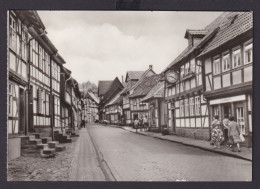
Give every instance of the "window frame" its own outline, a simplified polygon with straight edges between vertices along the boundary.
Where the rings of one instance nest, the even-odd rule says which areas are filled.
[[[248,40],[250,41],[245,42],[243,46],[244,60],[244,65],[248,64],[253,63],[253,44],[252,40]],[[251,57],[250,55],[251,61],[250,62],[246,62],[247,57],[247,53],[245,52],[250,51],[251,51]],[[249,49],[246,49],[247,46],[252,46],[247,48]]]
[[[239,67],[242,66],[242,51],[240,46],[233,48],[232,51],[232,68],[234,69]],[[236,58],[238,54],[239,55],[240,63],[240,65],[237,64],[235,67],[235,56]],[[235,51],[240,51],[238,53]]]
[[[220,58],[221,57],[217,56],[213,58],[213,75],[217,75],[221,73],[221,63]],[[216,68],[216,66],[218,66],[218,70]],[[218,72],[216,72],[217,70]]]
[[[222,55],[222,73],[225,72],[229,71],[231,68],[231,58],[230,51],[225,51],[227,52],[223,52]],[[226,64],[230,66],[229,67],[228,69],[224,69],[225,60],[228,60],[228,64]]]

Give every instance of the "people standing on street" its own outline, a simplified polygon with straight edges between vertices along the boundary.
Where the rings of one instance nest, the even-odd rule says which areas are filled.
[[[229,147],[229,143],[228,130],[229,121],[229,117],[226,113],[224,116],[224,118],[222,122],[223,126],[224,140],[224,146],[225,144],[228,148]]]
[[[140,129],[141,131],[141,128],[144,132],[143,118],[143,117],[142,115],[139,121]]]
[[[149,129],[148,128],[148,121],[147,116],[146,114],[143,120],[143,122],[145,130]]]
[[[85,120],[82,120],[82,127],[86,128],[85,127]]]
[[[237,122],[235,121],[233,116],[232,115],[229,119],[230,123],[229,121],[228,130],[228,135],[232,141],[232,150],[234,153],[234,147],[236,143],[238,150],[238,152],[242,151],[240,149],[240,143],[241,141],[240,136],[240,132]]]
[[[221,129],[221,122],[219,121],[219,117],[217,114],[214,118],[213,122],[212,123],[212,131],[211,135],[213,144],[214,144],[213,148],[215,149],[216,148],[220,149],[220,143],[224,140],[223,133]]]
[[[139,120],[136,118],[134,121],[134,126],[136,130],[136,133],[138,128],[139,122]]]

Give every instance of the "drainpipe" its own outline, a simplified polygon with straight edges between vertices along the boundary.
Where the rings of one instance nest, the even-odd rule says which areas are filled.
[[[50,110],[51,117],[50,115],[51,121],[51,133],[52,141],[54,141],[54,117],[55,119],[54,114],[54,99],[53,94],[52,79],[52,65],[53,55],[54,57],[58,55],[56,50],[55,54],[54,55],[53,53],[50,57],[50,103],[51,101],[50,105],[51,109],[50,107],[51,112]]]
[[[36,36],[29,39],[27,43],[27,52],[28,50],[27,56],[28,54],[27,61],[28,65],[29,63],[28,70],[28,83],[26,92],[27,106],[28,104],[26,112],[27,114],[26,119],[27,117],[27,120],[25,126],[25,135],[26,137],[28,135],[29,125],[33,124],[31,122],[29,112],[30,114],[30,106],[34,105],[32,104],[34,103],[30,100],[29,96],[30,98],[31,86],[30,88],[31,81],[31,77],[30,75],[31,71],[30,66],[31,68],[31,60],[30,58],[31,54],[30,56],[31,44],[30,46],[31,41],[35,39],[36,37],[40,37],[47,34],[47,33],[44,29],[43,33],[40,34]],[[31,25],[29,26],[27,27],[29,28],[33,26]]]

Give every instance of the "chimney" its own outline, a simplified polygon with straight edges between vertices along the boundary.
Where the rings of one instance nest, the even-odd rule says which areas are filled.
[[[153,69],[153,65],[149,65],[149,69]]]

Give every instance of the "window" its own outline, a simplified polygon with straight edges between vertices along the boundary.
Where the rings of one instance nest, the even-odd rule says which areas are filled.
[[[43,113],[42,110],[43,101],[43,97],[42,94],[43,96],[43,91],[40,89],[38,89],[37,94],[37,112],[38,114],[42,114]]]
[[[9,83],[8,90],[8,115],[11,116],[13,115],[12,111],[13,113],[13,98],[12,89],[12,85],[13,84]]]
[[[16,71],[16,58],[15,53],[14,55],[11,51],[9,54],[9,60],[10,58],[9,63],[9,65],[12,70]]]
[[[184,103],[185,101],[185,116],[189,116],[189,99],[185,99]]]
[[[180,69],[180,77],[183,78],[184,76],[184,72],[185,74],[184,70],[185,71],[184,65],[182,65]]]
[[[184,115],[184,100],[180,100],[180,117],[183,117]]]
[[[45,111],[46,115],[50,115],[49,112],[49,94],[46,94],[45,101],[45,106],[46,110]]]
[[[10,15],[9,22],[10,29],[9,33],[10,32],[9,36],[10,38],[9,40],[11,49],[14,51],[16,51],[16,23],[15,19],[11,16]]]
[[[186,75],[190,73],[190,65],[188,61],[185,65],[185,73],[184,74]]]
[[[194,97],[190,98],[189,100],[190,112],[190,116],[194,116]]]
[[[42,107],[41,113],[44,114],[45,114],[45,113],[46,108],[45,110],[46,106],[45,108],[46,103],[45,99],[46,101],[45,97],[46,99],[45,92],[46,91],[42,90],[42,104],[41,109]]]
[[[241,62],[241,52],[240,48],[238,49],[233,51],[233,57],[232,55],[233,60],[232,58],[233,62],[233,68],[234,68],[238,67],[242,65]]]
[[[215,58],[213,61],[213,74],[219,74],[220,72],[220,59],[219,58]]]
[[[27,58],[27,48],[26,44],[27,40],[27,33],[25,31],[25,27],[23,24],[22,29],[22,42],[21,47],[22,45],[21,49],[22,47],[22,57],[26,62]]]
[[[195,73],[195,59],[192,59],[190,62],[190,72]]]
[[[219,115],[219,107],[220,106],[216,105],[212,107],[213,109],[213,114],[212,119],[213,119],[215,115]]]
[[[223,55],[222,62],[222,71],[224,72],[228,70],[230,70],[230,55],[231,54],[227,53]]]
[[[200,96],[196,96],[198,97],[195,97],[195,113],[196,115],[200,115]]]
[[[254,44],[250,43],[244,46],[244,64],[252,63],[253,57],[253,53],[252,49],[253,45]]]
[[[237,118],[237,123],[240,129],[240,132],[243,134],[245,134],[245,129],[244,114],[244,108],[242,107],[238,107],[236,108]]]

